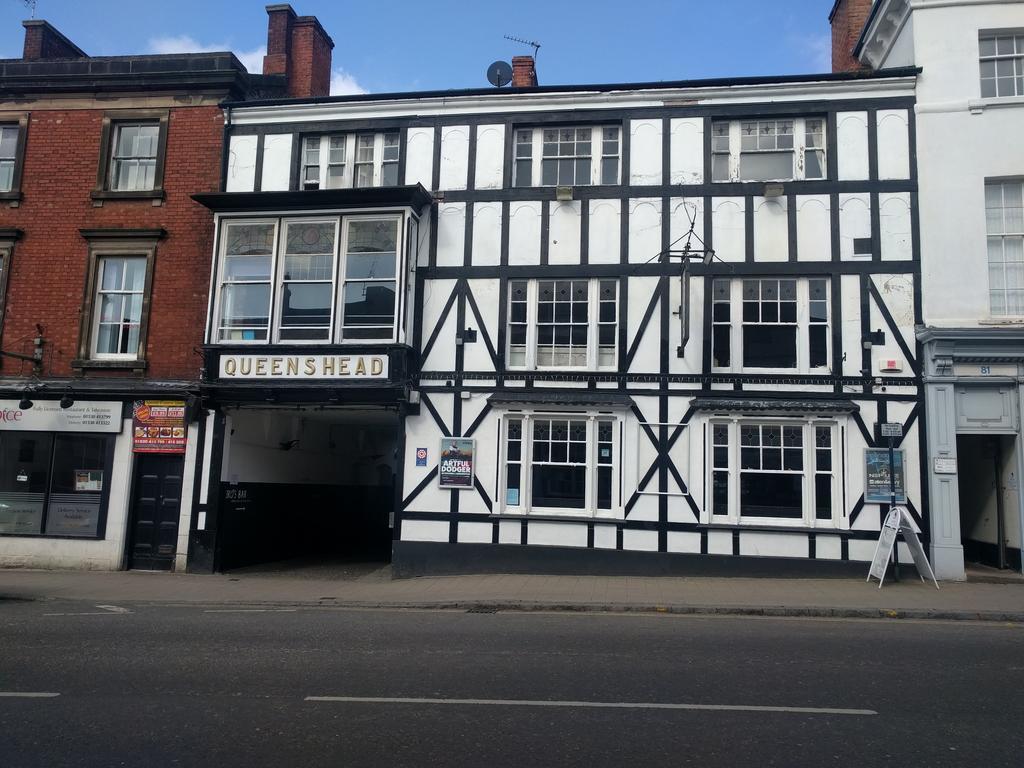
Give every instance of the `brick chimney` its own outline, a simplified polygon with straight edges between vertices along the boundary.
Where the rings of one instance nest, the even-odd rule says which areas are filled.
[[[268,16],[267,53],[264,58],[263,75],[285,75],[287,84],[286,92],[289,97],[316,97],[329,95],[330,89],[332,51],[334,43],[315,16],[297,16],[291,6],[286,3],[265,6]]]
[[[87,54],[45,20],[34,19],[22,21],[25,31],[23,54],[23,60],[81,58],[88,58]]]
[[[832,72],[848,72],[865,70],[869,68],[860,62],[852,53],[863,30],[873,4],[873,0],[836,0],[829,15],[832,37],[831,51],[832,52]]]
[[[537,77],[534,58],[532,56],[524,55],[512,57],[512,66],[513,72],[511,85],[516,88],[523,87],[534,87],[538,85]]]

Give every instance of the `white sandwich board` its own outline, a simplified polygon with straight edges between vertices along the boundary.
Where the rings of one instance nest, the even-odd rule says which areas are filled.
[[[920,541],[912,525],[912,520],[907,509],[898,505],[892,507],[883,524],[866,582],[873,577],[878,578],[880,590],[884,581],[887,566],[900,533],[908,547],[921,580],[925,582],[925,575],[931,578],[937,589],[939,588]]]

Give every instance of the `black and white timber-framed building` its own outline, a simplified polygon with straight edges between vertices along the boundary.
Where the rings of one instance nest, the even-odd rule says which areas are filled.
[[[660,83],[451,91],[228,104],[223,192],[196,197],[214,212],[216,227],[202,397],[209,414],[200,464],[200,508],[190,554],[193,569],[221,568],[346,544],[390,552],[397,573],[519,569],[657,573],[787,569],[824,573],[870,559],[886,505],[866,499],[866,450],[881,446],[879,423],[901,422],[907,505],[927,540],[920,348],[913,332],[921,317],[914,99],[916,68],[863,73]],[[443,488],[438,469],[442,438],[472,439],[472,485]],[[684,281],[678,252],[687,244],[715,251],[710,263],[693,260]]]

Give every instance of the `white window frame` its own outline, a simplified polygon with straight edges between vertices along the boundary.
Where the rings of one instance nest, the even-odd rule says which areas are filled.
[[[402,294],[406,279],[403,270],[406,257],[405,214],[398,212],[378,213],[366,212],[319,216],[280,216],[255,218],[225,217],[218,221],[217,265],[214,306],[209,337],[212,343],[222,345],[263,346],[372,345],[397,343],[404,299]],[[285,231],[289,223],[307,223],[312,222],[335,222],[334,257],[332,279],[332,309],[330,329],[326,339],[297,340],[280,338],[281,301],[283,282]],[[353,220],[388,220],[396,223],[396,253],[395,274],[393,278],[380,278],[381,282],[395,282],[395,304],[390,336],[383,338],[345,338],[344,333],[344,295],[348,224]],[[274,247],[271,255],[269,325],[267,339],[222,339],[223,290],[226,285],[263,283],[267,281],[226,281],[224,275],[227,244],[226,230],[233,225],[254,225],[274,224]],[[354,278],[354,282],[372,282],[372,279]]]
[[[9,167],[10,179],[10,183],[5,185],[0,185],[0,193],[8,193],[14,191],[17,174],[19,158],[18,146],[20,141],[21,126],[17,123],[0,123],[0,135],[8,132],[12,132],[14,136],[14,148],[12,153],[9,157],[0,155],[0,166]]]
[[[599,186],[603,185],[602,169],[606,159],[616,162],[617,169],[615,186],[622,183],[622,126],[618,124],[590,125],[575,125],[526,126],[515,128],[512,136],[513,172],[512,187]],[[585,183],[565,184],[544,184],[542,172],[543,162],[543,134],[545,130],[564,130],[591,130],[590,143],[591,151],[589,156],[591,164],[589,181]],[[531,167],[530,178],[526,184],[519,178],[517,146],[522,132],[531,132]],[[618,132],[618,148],[616,154],[605,154],[604,141],[604,128],[615,128]],[[571,157],[585,157],[582,155],[575,155]]]
[[[620,315],[621,306],[618,280],[611,278],[537,278],[509,279],[507,289],[511,292],[513,283],[527,282],[527,330],[525,363],[521,365],[511,365],[512,340],[511,334],[507,334],[506,349],[506,368],[510,370],[565,371],[607,371],[618,370],[618,329],[622,319]],[[559,283],[587,281],[588,285],[587,300],[588,307],[587,364],[580,366],[539,365],[538,360],[538,332],[539,286],[540,281]],[[616,309],[614,355],[610,363],[601,366],[599,343],[600,326],[610,324],[600,322],[600,285],[603,281],[613,283],[616,291],[615,302]],[[511,295],[508,302],[508,316],[504,319],[511,326]]]
[[[701,519],[705,524],[789,528],[814,528],[830,530],[849,530],[849,519],[842,501],[842,456],[845,451],[845,419],[784,417],[753,418],[737,415],[732,417],[718,416],[710,418],[706,423],[705,496]],[[802,514],[800,518],[782,518],[742,516],[740,511],[741,463],[740,427],[757,425],[785,427],[799,426],[802,430]],[[818,519],[816,515],[816,474],[826,474],[816,470],[816,427],[828,427],[831,431],[831,519]],[[728,513],[724,515],[714,514],[713,503],[714,446],[713,433],[715,425],[727,425],[729,430]]]
[[[812,180],[827,180],[828,173],[827,119],[823,116],[777,116],[779,117],[747,118],[712,121],[712,156],[728,155],[728,165],[729,171],[727,179],[713,179],[713,183],[763,183],[775,181]],[[791,152],[793,157],[792,175],[775,179],[745,179],[740,176],[741,156],[762,150],[742,150],[742,125],[748,123],[781,122],[793,123],[793,148],[781,150],[763,150],[769,152]],[[822,152],[822,176],[806,176],[806,155],[808,151]],[[821,147],[809,146],[807,142],[807,122],[821,121]],[[728,150],[716,148],[715,127],[728,123]]]
[[[983,99],[1003,99],[1024,97],[1024,30],[1019,29],[992,30],[979,33],[979,93]],[[1013,93],[999,94],[999,81],[1008,78],[1013,84]],[[1000,62],[1008,62],[1014,71],[1012,75],[999,77],[998,70]],[[1014,51],[1010,53],[998,53],[999,41],[1010,39]],[[993,76],[987,77],[983,69],[987,62],[993,63]],[[986,95],[984,91],[985,81],[991,81],[995,93]],[[983,45],[990,40],[993,45],[993,53],[983,53]]]
[[[831,369],[832,339],[831,332],[833,320],[831,309],[831,285],[827,277],[808,277],[788,275],[771,276],[752,275],[736,278],[716,278],[729,280],[730,292],[730,364],[726,366],[712,366],[714,372],[741,373],[748,372],[802,374],[829,373]],[[743,362],[743,330],[745,324],[742,319],[743,280],[795,280],[797,293],[796,346],[796,367],[744,367]],[[810,297],[809,282],[818,279],[824,280],[826,288],[826,303],[828,318],[825,324],[826,362],[824,366],[810,367]],[[713,284],[707,288],[710,297]],[[712,349],[712,363],[715,358]],[[717,324],[712,319],[712,326]],[[786,326],[790,323],[779,323]]]
[[[157,189],[158,166],[160,161],[161,121],[153,119],[142,119],[138,120],[124,120],[112,121],[110,155],[108,172],[109,184],[109,190],[115,192],[149,192]],[[154,149],[153,155],[133,155],[121,157],[117,153],[121,132],[126,128],[155,128]],[[151,183],[147,186],[132,185],[123,187],[117,186],[117,173],[118,163],[122,161],[132,161],[138,163],[143,160],[152,161],[151,169],[152,177]]]
[[[624,519],[624,507],[622,503],[623,441],[625,414],[617,411],[577,410],[548,410],[537,408],[503,412],[499,422],[499,440],[500,450],[497,509],[499,514],[518,517],[541,516],[558,516],[570,518],[608,519]],[[532,496],[533,428],[535,420],[587,420],[587,430],[585,503],[583,508],[535,507],[530,503]],[[611,508],[597,509],[598,461],[598,428],[601,421],[612,421]],[[508,448],[508,424],[510,420],[521,420],[523,426],[520,471],[519,505],[509,505],[507,490]]]
[[[135,360],[139,358],[139,351],[142,341],[142,334],[146,311],[145,296],[147,274],[149,267],[147,254],[142,253],[103,253],[96,256],[95,294],[93,298],[93,314],[90,340],[90,360]],[[98,351],[99,332],[102,314],[102,297],[106,294],[117,294],[123,297],[139,295],[140,310],[137,326],[138,342],[130,352],[107,353]],[[114,260],[125,261],[136,259],[143,263],[143,286],[136,291],[119,289],[103,290],[103,274],[107,264]]]
[[[1021,241],[1024,250],[1024,222],[1020,229],[1011,231],[1007,226],[1005,187],[1017,186],[1024,198],[1024,179],[1004,179],[1002,180],[986,180],[985,187],[986,221],[986,261],[988,269],[988,282],[989,310],[992,317],[1002,319],[1024,316],[1024,298],[1019,299],[1018,306],[1021,311],[1014,312],[1010,311],[1010,291],[1024,292],[1024,274],[1018,277],[1020,284],[1017,288],[1011,286],[1008,277],[1008,265],[1016,264],[1018,272],[1024,273],[1024,263],[1007,261],[1007,241]],[[988,205],[991,189],[998,189],[1001,205],[997,208]],[[993,295],[1002,294],[1003,310],[997,312],[993,304]],[[993,261],[993,243],[998,240],[1001,261]],[[993,231],[993,211],[999,211],[999,231]],[[1002,285],[996,287],[993,280],[997,266],[1002,276]]]
[[[214,323],[211,335],[213,342],[218,344],[263,345],[270,344],[273,338],[275,295],[275,289],[277,278],[277,260],[280,242],[281,222],[279,217],[272,218],[241,218],[223,219],[219,222],[218,243],[216,297],[213,319]],[[230,226],[267,225],[274,225],[273,247],[270,257],[271,262],[268,280],[250,281],[225,280],[226,254],[228,243],[227,233]],[[223,306],[223,290],[226,285],[247,285],[270,283],[267,334],[265,339],[222,339],[221,334],[225,329],[222,316]],[[246,330],[241,328],[234,330]]]
[[[339,249],[340,227],[339,217],[283,217],[278,226],[277,246],[275,250],[275,270],[271,288],[273,344],[320,344],[329,342],[334,335],[338,302]],[[281,339],[284,290],[287,240],[288,230],[293,224],[334,223],[334,232],[331,277],[331,300],[330,321],[326,327],[327,339]],[[290,283],[311,284],[329,282],[323,280],[289,280]]]
[[[373,159],[367,163],[372,165],[372,182],[369,187],[382,187],[384,165],[398,165],[401,157],[401,135],[398,129],[373,133],[366,131],[361,132],[312,134],[303,137],[300,155],[299,184],[301,189],[314,189],[367,188],[367,185],[355,186],[357,166],[365,163],[357,163],[357,146],[361,137],[373,136]],[[330,138],[343,137],[345,141],[345,156],[341,186],[327,187],[329,165],[340,165],[340,163],[330,163]],[[306,169],[314,164],[306,162],[308,152],[312,147],[314,141],[318,142],[318,187],[307,186],[306,178]],[[385,136],[397,137],[398,155],[396,159],[384,161]],[[396,172],[396,184],[401,184]]]

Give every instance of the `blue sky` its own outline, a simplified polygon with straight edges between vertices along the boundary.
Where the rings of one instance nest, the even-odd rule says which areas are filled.
[[[541,42],[537,70],[541,84],[654,81],[696,78],[826,72],[829,68],[829,28],[827,18],[833,0],[600,0],[586,2],[449,0],[372,2],[352,0],[292,0],[298,15],[317,15],[334,41],[334,92],[378,92],[487,86],[485,71],[491,61],[531,52],[531,48],[502,39],[507,34]],[[259,68],[266,41],[266,2],[242,0],[37,0],[36,17],[50,22],[91,55],[106,55],[230,49],[252,70]],[[31,14],[23,0],[0,0],[0,57],[20,57],[23,40],[21,21]]]

